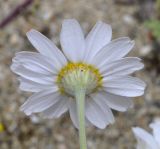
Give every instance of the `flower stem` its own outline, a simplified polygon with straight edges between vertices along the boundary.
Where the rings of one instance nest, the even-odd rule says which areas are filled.
[[[80,145],[80,149],[87,149],[86,139],[85,124],[85,90],[81,89],[77,89],[75,93],[77,108],[78,117],[79,123],[79,137]]]

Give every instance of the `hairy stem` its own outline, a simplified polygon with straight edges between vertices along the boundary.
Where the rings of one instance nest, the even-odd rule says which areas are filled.
[[[81,89],[77,89],[75,93],[77,108],[78,117],[79,123],[79,137],[80,145],[80,149],[87,149],[86,138],[85,123],[85,90]]]

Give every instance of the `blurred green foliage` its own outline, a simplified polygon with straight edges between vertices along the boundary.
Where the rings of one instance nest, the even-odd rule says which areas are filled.
[[[158,20],[149,20],[144,23],[145,25],[152,33],[157,39],[160,39],[160,21]]]
[[[160,0],[156,0],[156,4],[157,14],[159,18],[160,16]]]

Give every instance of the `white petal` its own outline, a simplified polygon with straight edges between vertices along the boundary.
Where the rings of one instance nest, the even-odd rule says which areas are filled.
[[[104,110],[102,111],[106,114],[107,120],[109,123],[114,123],[115,119],[114,121],[114,117],[113,114],[110,108],[107,103],[100,99],[101,98],[97,98],[97,97],[92,95],[91,97],[95,102],[98,106],[99,104],[99,108],[100,106],[101,110]]]
[[[129,76],[125,76],[119,77],[114,76],[107,78],[107,77],[103,79],[103,83],[104,89],[106,92],[109,92],[117,95],[129,97],[133,97],[140,96],[144,94],[144,90],[146,85],[145,84],[143,81],[137,78]]]
[[[59,88],[55,87],[54,88],[33,94],[21,107],[21,111],[22,111],[28,115],[33,114],[31,113],[41,112],[50,107],[57,102],[57,101],[61,99],[60,96],[61,96],[58,91],[58,89]]]
[[[102,91],[101,92],[95,93],[91,96],[95,97],[98,101],[99,99],[102,103],[106,104],[111,108],[118,111],[122,111],[122,112],[127,110],[127,109],[132,107],[133,106],[133,102],[132,102],[131,98],[120,96],[109,93]]]
[[[151,123],[150,126],[153,130],[153,135],[155,139],[159,145],[160,148],[160,123],[156,122],[158,123]]]
[[[20,85],[19,88],[24,91],[35,92],[39,92],[43,90],[45,90],[53,87],[53,83],[52,85],[44,84],[43,85],[37,82],[32,81],[24,78],[23,77],[19,77],[18,81],[19,80],[20,81]]]
[[[78,118],[77,109],[76,101],[77,100],[74,99],[70,100],[69,107],[69,111],[71,119],[74,125],[78,130],[79,128]],[[90,123],[87,118],[85,118],[86,122],[85,120],[85,125],[88,126],[90,125]]]
[[[53,60],[47,57],[40,54],[41,53],[32,52],[22,51],[24,52],[20,52],[16,53],[16,55],[13,59],[13,63],[18,63],[22,65],[26,68],[30,70],[35,70],[33,71],[38,72],[44,74],[49,73],[53,74],[57,74],[59,69],[57,67],[54,63]]]
[[[67,19],[66,21],[65,19],[62,25],[62,28],[60,36],[60,40],[62,48],[64,53],[70,61],[76,62],[81,61],[83,60],[85,52],[85,42],[84,35],[81,28],[79,24],[76,20],[72,19]]]
[[[129,38],[125,37],[121,37],[123,38],[119,38],[112,41],[101,49],[93,59],[91,63],[97,66],[99,65],[100,66],[104,64],[106,64],[112,61],[114,61],[118,60],[126,55],[130,52],[134,45],[134,41],[131,41]]]
[[[14,62],[11,66],[11,70],[15,73],[26,79],[30,80],[34,82],[40,83],[41,84],[50,85],[54,84],[54,82],[56,78],[54,77],[57,77],[53,75],[48,73],[46,74],[42,74],[39,72],[35,72],[34,68],[33,70],[30,70],[26,68],[22,65],[18,63]]]
[[[86,38],[86,48],[85,57],[84,61],[87,62],[88,62],[97,54],[99,50],[110,42],[112,35],[112,31],[111,26],[100,21],[96,23],[96,24],[89,33]]]
[[[67,62],[67,61],[63,54],[56,46],[53,42],[39,32],[33,29],[28,32],[27,31],[27,36],[29,40],[33,45],[41,54],[47,56],[45,57],[50,57],[53,61],[54,64],[60,67],[64,66]]]
[[[134,127],[133,129],[132,127],[132,130],[138,142],[137,147],[137,149],[158,149],[158,147],[155,140],[154,139],[152,135],[151,135],[143,129],[138,127]]]
[[[44,111],[42,112],[44,116],[44,117],[49,118],[58,118],[64,113],[68,110],[68,101],[67,97],[61,96],[59,100],[53,105]]]
[[[139,58],[133,57],[126,57],[128,58],[123,58],[119,60],[112,62],[108,64],[105,64],[101,66],[97,66],[100,68],[100,71],[104,78],[105,77],[111,75],[118,75],[118,76],[131,74],[132,73],[143,68],[144,67],[143,63],[141,63]]]
[[[103,110],[101,106],[103,106],[98,104],[92,99],[87,99],[86,102],[86,117],[92,124],[101,129],[103,129],[110,123],[110,119],[106,116],[110,116],[109,117],[112,115],[108,115],[106,114],[107,112]]]
[[[76,103],[76,101],[72,100],[71,102],[70,100],[69,109],[70,117],[73,123],[76,128],[79,128],[78,117]]]

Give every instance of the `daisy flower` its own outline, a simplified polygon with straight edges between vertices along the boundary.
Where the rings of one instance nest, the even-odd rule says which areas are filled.
[[[139,127],[136,127],[132,128],[132,130],[136,138],[138,143],[137,144],[137,149],[160,149],[160,124],[159,122],[155,122],[155,123],[150,124],[150,128],[154,129],[153,130],[153,135],[149,133],[143,129]]]
[[[96,24],[85,38],[79,23],[73,19],[68,19],[63,21],[60,37],[60,41],[62,49],[62,52],[57,48],[55,44],[40,33],[33,29],[28,32],[27,36],[29,40],[39,53],[25,51],[17,53],[13,60],[11,68],[13,72],[19,75],[20,87],[21,90],[33,92],[34,94],[21,106],[21,110],[28,115],[35,113],[41,112],[45,118],[57,118],[67,111],[69,111],[71,119],[74,125],[84,133],[85,132],[84,125],[88,125],[92,124],[99,128],[103,129],[109,124],[114,122],[114,117],[111,110],[112,109],[122,112],[133,106],[132,97],[144,95],[145,83],[136,77],[128,76],[132,73],[143,68],[144,66],[139,58],[135,57],[124,57],[130,52],[134,45],[134,41],[132,41],[127,37],[119,38],[111,41],[112,31],[111,26],[99,21]]]

